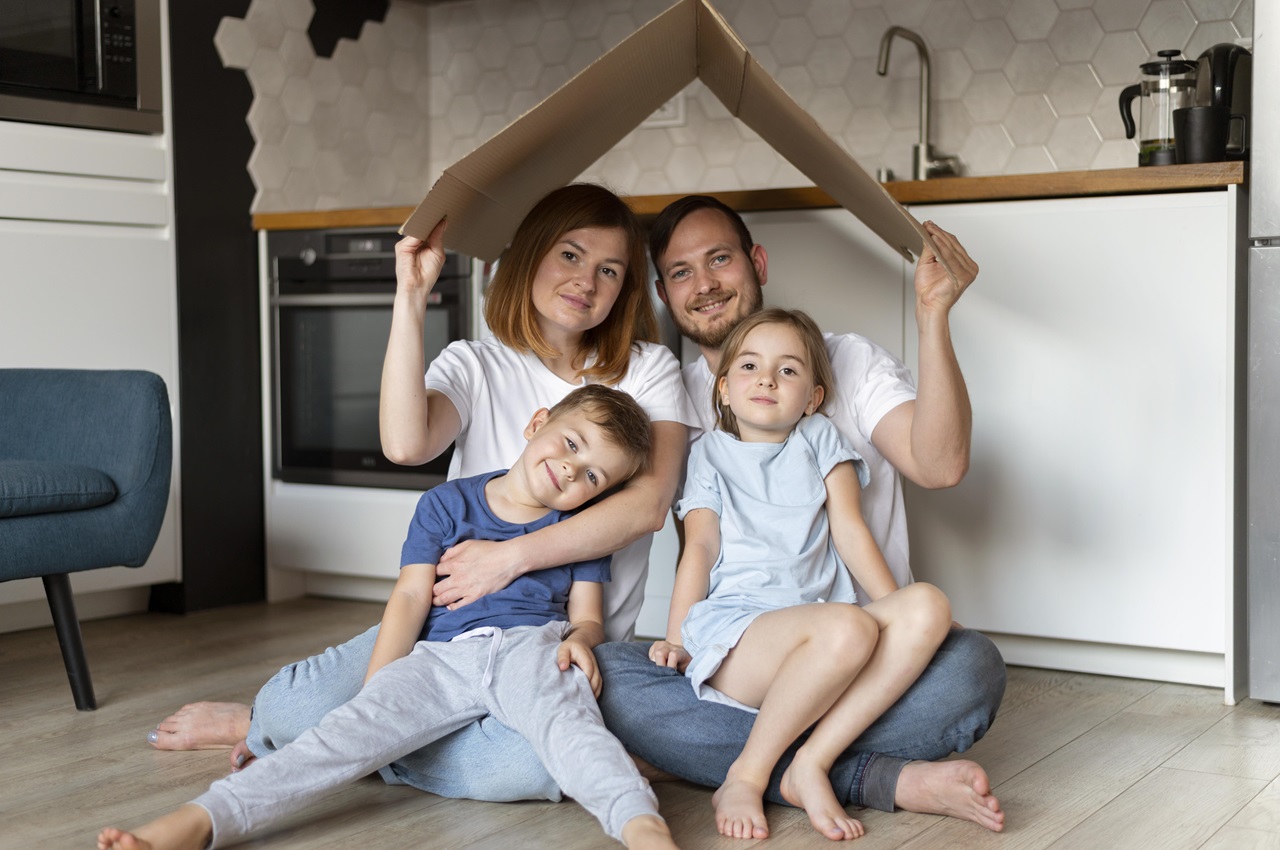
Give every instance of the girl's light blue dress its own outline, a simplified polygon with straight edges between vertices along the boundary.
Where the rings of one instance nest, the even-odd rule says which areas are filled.
[[[699,698],[755,711],[705,684],[756,617],[765,612],[791,606],[828,601],[855,603],[854,582],[832,544],[826,508],[825,476],[841,461],[853,461],[862,487],[869,482],[867,466],[829,419],[819,414],[802,418],[784,443],[743,442],[720,430],[707,433],[692,447],[683,494],[676,511],[681,520],[692,510],[706,508],[718,514],[722,549],[711,571],[708,598],[692,606],[682,627],[682,641],[693,658],[686,671]]]

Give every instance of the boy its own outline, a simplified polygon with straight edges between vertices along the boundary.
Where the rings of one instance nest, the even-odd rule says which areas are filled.
[[[384,613],[363,690],[292,744],[215,783],[202,797],[130,833],[107,827],[98,836],[98,848],[192,849],[228,844],[313,802],[323,791],[354,780],[488,713],[526,737],[562,789],[599,819],[607,832],[633,848],[675,848],[654,796],[621,745],[605,728],[595,701],[601,683],[591,648],[603,641],[602,582],[609,579],[608,557],[530,573],[499,592],[455,610],[431,605],[436,563],[445,550],[464,539],[503,540],[539,529],[626,480],[642,466],[649,451],[650,421],[629,395],[597,384],[576,389],[550,410],[539,409],[523,432],[528,443],[512,469],[448,482],[422,496],[402,550],[402,570]]]

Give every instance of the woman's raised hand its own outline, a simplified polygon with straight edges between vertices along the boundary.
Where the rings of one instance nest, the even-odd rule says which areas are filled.
[[[396,271],[399,290],[415,294],[428,295],[438,278],[445,261],[443,238],[448,219],[441,219],[432,230],[425,241],[414,237],[405,236],[395,245]]]

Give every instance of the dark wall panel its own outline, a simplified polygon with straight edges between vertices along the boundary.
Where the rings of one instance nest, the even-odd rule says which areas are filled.
[[[249,0],[205,0],[169,3],[172,68],[172,127],[174,159],[181,412],[181,499],[183,582],[152,589],[152,609],[182,612],[264,599],[265,583],[257,253],[250,215],[254,188],[245,167],[254,145],[244,120],[252,101],[252,90],[243,71],[223,68],[212,39],[223,16],[244,17]]]

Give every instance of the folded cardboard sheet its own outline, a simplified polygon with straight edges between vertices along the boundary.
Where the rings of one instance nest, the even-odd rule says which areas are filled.
[[[928,237],[919,223],[889,194],[757,63],[727,23],[707,0],[680,0],[571,79],[549,97],[445,171],[402,228],[403,233],[423,239],[444,216],[449,219],[445,244],[451,249],[487,260],[497,259],[522,218],[544,194],[573,180],[658,108],[695,79],[699,79],[744,123],[908,260],[918,255]]]

